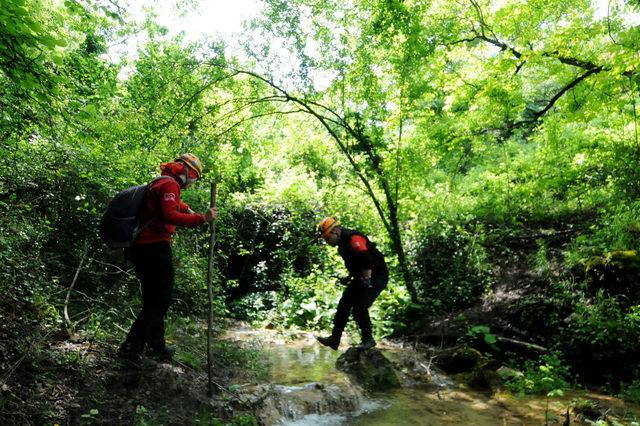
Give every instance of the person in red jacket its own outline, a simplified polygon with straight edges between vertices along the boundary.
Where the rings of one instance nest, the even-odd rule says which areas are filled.
[[[173,348],[166,345],[164,333],[164,318],[171,302],[175,276],[171,246],[172,238],[177,226],[195,228],[207,222],[212,222],[217,216],[217,210],[211,207],[203,214],[194,213],[189,206],[181,201],[181,190],[188,188],[201,177],[202,169],[200,160],[192,154],[186,153],[172,162],[160,164],[161,176],[150,183],[146,201],[140,216],[142,229],[128,250],[127,256],[134,263],[136,274],[141,284],[142,292],[142,308],[121,346],[118,352],[119,357],[138,365],[142,362],[146,347],[146,355],[159,360],[170,361],[174,352]]]

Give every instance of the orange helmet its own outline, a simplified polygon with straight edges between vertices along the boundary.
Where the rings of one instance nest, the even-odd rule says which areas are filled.
[[[178,157],[175,161],[184,163],[187,167],[194,171],[197,175],[197,179],[201,178],[202,170],[202,165],[200,160],[194,155],[190,153],[184,153]]]
[[[339,222],[335,219],[337,218],[333,217],[329,216],[330,217],[326,217],[319,223],[318,230],[321,236],[324,237],[330,233],[335,227],[339,225]]]

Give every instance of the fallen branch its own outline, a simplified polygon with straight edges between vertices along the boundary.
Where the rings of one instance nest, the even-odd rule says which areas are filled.
[[[496,338],[497,342],[505,343],[525,348],[532,351],[544,353],[549,351],[549,349],[542,346],[531,343],[521,341],[514,339],[498,336]]]
[[[88,243],[86,243],[83,253],[73,279],[69,287],[66,295],[63,313],[67,331],[70,335],[73,333],[74,325],[71,321],[68,312],[68,307],[70,299],[70,295],[74,288],[81,270],[88,251]]]

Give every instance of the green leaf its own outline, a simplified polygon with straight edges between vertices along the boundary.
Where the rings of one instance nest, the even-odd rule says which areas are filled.
[[[54,53],[53,55],[52,53],[51,59],[56,65],[61,66],[64,64],[64,56],[60,54],[56,53]]]
[[[83,109],[83,111],[89,114],[95,114],[98,112],[97,107],[93,104],[87,104]]]
[[[22,6],[19,6],[14,9],[13,10],[16,15],[21,16],[30,16],[29,11],[26,7]]]
[[[40,43],[52,49],[56,47],[56,40],[54,37],[47,35],[41,35],[39,39]]]
[[[38,33],[42,32],[43,28],[42,27],[38,22],[34,21],[25,22],[27,23],[25,24],[35,32]]]
[[[27,90],[31,90],[35,88],[38,84],[36,80],[30,75],[25,75],[20,81],[19,83],[21,87]]]
[[[485,334],[484,337],[485,342],[491,345],[495,344],[497,341],[497,339],[495,335],[491,334]]]

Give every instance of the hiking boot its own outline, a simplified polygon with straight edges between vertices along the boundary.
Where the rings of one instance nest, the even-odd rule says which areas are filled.
[[[356,349],[360,351],[364,351],[372,348],[376,346],[376,342],[375,341],[372,337],[370,338],[363,339],[363,340],[361,344],[356,346]]]
[[[317,341],[322,344],[322,345],[327,346],[334,350],[337,350],[339,346],[340,340],[340,339],[333,336],[324,337],[320,336],[321,337],[316,337]]]
[[[172,362],[175,351],[175,347],[166,345],[158,348],[151,347],[147,349],[146,355],[158,361],[165,362]]]

